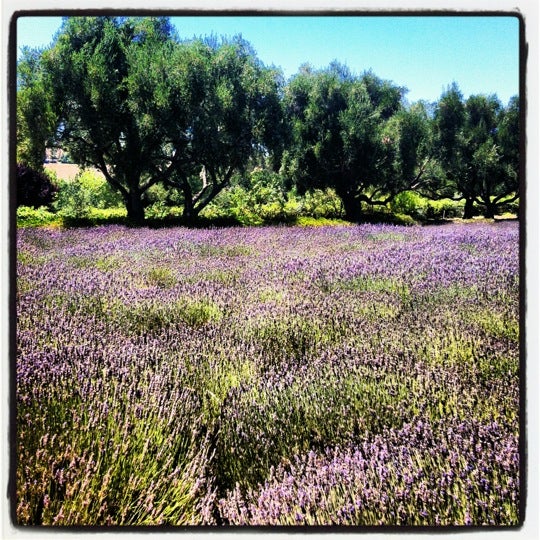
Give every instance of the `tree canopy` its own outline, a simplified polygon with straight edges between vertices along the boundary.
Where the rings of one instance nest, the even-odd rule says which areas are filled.
[[[420,106],[406,111],[402,102],[405,90],[368,72],[360,76],[353,75],[344,67],[334,62],[328,69],[315,71],[306,66],[288,85],[285,96],[286,110],[292,126],[292,143],[287,156],[288,170],[303,189],[318,187],[333,187],[342,200],[347,217],[354,220],[359,217],[362,203],[372,205],[385,204],[400,191],[409,188],[418,175],[419,163],[425,151],[424,140],[427,136],[426,117]]]
[[[436,107],[434,121],[435,143],[436,151],[442,167],[439,189],[447,196],[455,196],[466,199],[464,218],[472,218],[474,202],[482,206],[486,217],[494,217],[497,206],[503,201],[516,200],[519,196],[519,103],[516,97],[511,100],[507,108],[503,107],[496,96],[474,95],[465,100],[455,83],[442,96]]]
[[[456,83],[448,87],[437,103],[406,103],[406,89],[369,71],[357,75],[335,60],[326,69],[315,69],[306,63],[286,84],[279,69],[264,66],[249,43],[240,38],[181,40],[167,17],[105,17],[66,17],[52,45],[44,50],[25,49],[18,65],[17,92],[17,161],[40,171],[46,146],[63,148],[78,165],[96,167],[122,198],[131,221],[142,222],[149,188],[159,183],[181,201],[186,221],[194,219],[247,165],[263,162],[284,178],[282,183],[302,193],[320,188],[333,188],[342,201],[347,219],[358,220],[365,208],[387,204],[400,193],[411,189],[431,198],[465,199],[465,217],[471,217],[476,204],[491,218],[501,204],[519,198],[519,174],[520,110],[517,96],[505,108],[496,96],[474,95],[465,100]]]
[[[166,18],[72,17],[66,19],[52,47],[44,51],[36,60],[40,77],[21,82],[25,92],[47,96],[47,106],[55,120],[55,144],[68,150],[73,160],[82,165],[96,167],[122,195],[130,218],[140,222],[144,217],[143,195],[153,185],[159,182],[180,188],[183,192],[186,217],[191,218],[228,183],[233,172],[242,168],[259,145],[270,148],[276,141],[281,111],[278,96],[278,73],[264,67],[240,40],[225,42],[215,48],[200,41],[179,42]],[[32,116],[32,109],[28,107],[28,116]]]

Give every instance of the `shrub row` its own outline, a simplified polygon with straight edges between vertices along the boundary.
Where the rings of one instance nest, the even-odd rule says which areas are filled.
[[[301,195],[294,190],[287,190],[282,177],[276,173],[256,167],[250,174],[234,179],[231,186],[223,191],[199,214],[201,225],[240,225],[249,226],[278,223],[319,224],[327,220],[341,220],[344,215],[343,204],[333,189],[315,190]],[[19,226],[40,226],[48,224],[62,224],[68,226],[126,222],[126,213],[121,196],[111,188],[105,179],[90,171],[84,169],[71,180],[59,180],[53,172],[36,173],[22,196],[19,192],[25,191],[18,188],[17,205],[17,222]],[[408,225],[418,222],[435,221],[458,218],[463,215],[464,202],[450,199],[430,200],[412,191],[406,191],[396,196],[386,207],[378,208],[367,207],[363,209],[364,222],[369,222]],[[145,213],[148,223],[181,222],[183,212],[181,195],[174,191],[168,195],[163,186],[155,185],[147,192]],[[502,209],[506,212],[517,215],[519,202],[513,202]],[[28,168],[24,168],[25,180],[30,173]]]

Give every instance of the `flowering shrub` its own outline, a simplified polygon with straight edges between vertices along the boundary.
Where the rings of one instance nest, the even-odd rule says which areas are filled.
[[[519,248],[517,224],[508,222],[445,225],[432,227],[378,225],[315,227],[278,227],[199,229],[132,229],[117,225],[87,229],[19,229],[17,239],[17,427],[16,514],[20,524],[68,525],[329,524],[356,525],[515,525],[520,522],[519,401]]]
[[[367,439],[361,444],[353,447],[328,449],[322,455],[314,452],[295,457],[292,463],[272,469],[267,482],[256,490],[249,489],[245,497],[238,487],[219,503],[230,523],[258,525],[405,525],[494,525],[503,522],[510,524],[518,522],[516,483],[519,467],[516,438],[507,433],[495,422],[485,425],[474,422],[445,421],[432,425],[421,420],[417,420],[398,429],[383,430],[382,434]]]

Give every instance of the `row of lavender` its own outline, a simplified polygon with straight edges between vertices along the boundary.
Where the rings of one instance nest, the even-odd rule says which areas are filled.
[[[18,234],[17,317],[17,514],[20,524],[128,525],[182,524],[515,525],[519,520],[519,252],[517,223],[422,227],[359,226],[304,229],[281,227],[218,230],[97,228],[90,230],[20,230]]]

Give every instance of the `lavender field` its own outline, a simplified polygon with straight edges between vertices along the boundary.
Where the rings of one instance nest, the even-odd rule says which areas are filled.
[[[519,230],[515,222],[416,227],[370,225],[314,228],[276,227],[193,230],[181,228],[135,229],[113,226],[90,229],[20,229],[17,234],[17,317],[16,402],[17,424],[16,511],[19,524],[68,525],[515,525],[519,523]]]

